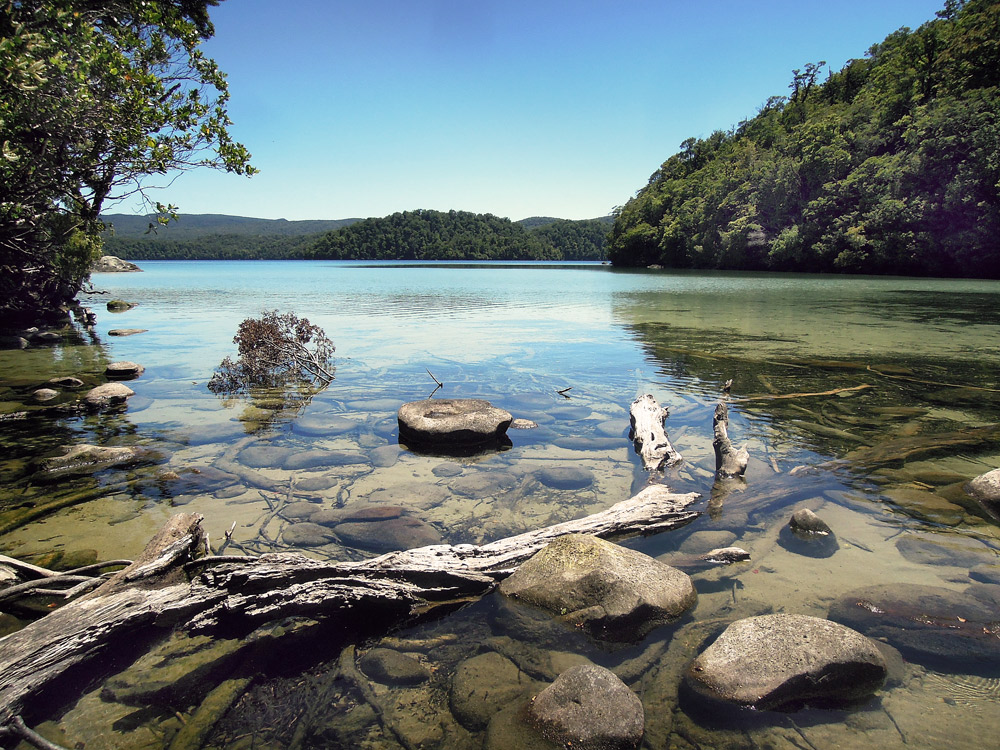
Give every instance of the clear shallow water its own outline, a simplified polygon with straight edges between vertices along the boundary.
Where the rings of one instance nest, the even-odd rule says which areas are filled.
[[[998,564],[998,524],[960,491],[966,480],[1000,465],[997,435],[971,431],[1000,421],[1000,285],[994,282],[615,271],[598,265],[466,265],[273,262],[149,262],[142,274],[96,275],[94,286],[140,305],[122,315],[103,312],[107,294],[88,300],[100,315],[94,338],[68,335],[63,347],[0,353],[0,399],[6,412],[23,409],[31,389],[53,375],[76,374],[98,380],[106,361],[134,360],[147,367],[124,414],[0,425],[7,455],[0,474],[7,511],[98,485],[95,499],[53,512],[0,536],[4,553],[41,560],[55,550],[68,559],[134,556],[168,516],[180,509],[201,512],[216,547],[235,521],[234,541],[249,552],[294,548],[293,518],[267,517],[280,496],[258,482],[295,482],[294,500],[325,506],[401,505],[447,542],[482,542],[593,512],[629,496],[647,481],[627,439],[629,403],[646,391],[670,408],[667,431],[686,461],[662,477],[674,490],[701,492],[701,517],[684,529],[626,543],[670,563],[726,542],[747,548],[751,564],[693,573],[701,600],[690,619],[626,652],[609,652],[579,640],[560,649],[612,667],[662,646],[630,685],[644,697],[648,735],[677,746],[846,748],[863,746],[974,747],[996,730],[994,674],[966,675],[970,668],[908,657],[879,698],[859,709],[766,716],[749,726],[708,720],[676,697],[678,674],[716,623],[773,610],[825,616],[832,601],[868,585],[915,583],[963,592]],[[295,312],[322,326],[337,345],[337,380],[326,390],[277,409],[273,393],[242,401],[218,399],[204,387],[241,321],[266,309]],[[461,612],[401,635],[435,672],[428,687],[384,692],[386,704],[435,707],[399,712],[406,727],[429,747],[482,747],[486,734],[456,727],[448,709],[449,675],[478,650],[496,650],[507,633],[492,597]],[[396,450],[395,410],[404,401],[426,397],[435,386],[427,370],[445,384],[438,397],[482,397],[541,426],[511,433],[512,447],[503,453],[453,460]],[[146,445],[160,455],[152,465],[47,486],[35,481],[32,458],[71,442]],[[303,692],[275,679],[259,681],[255,701],[269,689],[286,696],[267,717],[248,696],[220,726],[215,745],[236,747],[250,735],[258,747],[286,747]],[[362,721],[362,702],[346,688],[336,708],[313,718],[328,746],[397,746],[382,721]],[[730,435],[752,451],[745,483],[715,484],[711,416],[723,383],[733,378]],[[781,533],[793,509],[814,509],[833,527],[839,545],[832,555],[797,547]],[[114,726],[119,705],[90,698],[61,719],[68,737],[99,720]],[[552,488],[538,479],[551,466],[588,471],[593,481],[583,489]],[[374,551],[328,542],[302,549],[321,558],[358,559]],[[359,463],[298,465],[289,458],[311,451],[364,456]],[[141,731],[155,735],[172,712],[160,706]],[[227,460],[244,470],[239,482],[216,476]],[[146,328],[149,332],[124,338],[107,336],[112,328]],[[552,654],[541,638],[523,647]]]

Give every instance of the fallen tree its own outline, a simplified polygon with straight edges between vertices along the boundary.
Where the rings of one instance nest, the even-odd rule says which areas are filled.
[[[683,459],[680,453],[673,448],[665,432],[664,423],[669,414],[667,409],[660,406],[652,395],[646,394],[635,399],[630,408],[631,435],[636,452],[640,455],[645,469],[650,472],[659,470],[665,466],[680,463]]]
[[[32,703],[68,673],[91,665],[125,641],[140,641],[152,632],[227,633],[249,632],[261,625],[293,616],[324,621],[366,623],[383,632],[408,622],[434,608],[485,595],[522,562],[553,539],[569,533],[587,533],[607,539],[654,533],[685,525],[700,514],[689,508],[699,496],[695,493],[675,494],[663,485],[650,485],[633,497],[596,514],[482,545],[436,545],[389,554],[355,563],[324,563],[296,553],[267,554],[257,557],[210,556],[199,514],[177,514],[166,524],[134,562],[88,594],[0,640],[0,726],[11,725],[23,714],[31,721]]]

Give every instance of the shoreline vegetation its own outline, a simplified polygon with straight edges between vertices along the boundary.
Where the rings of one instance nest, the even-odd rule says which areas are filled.
[[[788,96],[772,96],[754,116],[730,130],[684,141],[631,200],[616,210],[608,254],[613,265],[732,270],[795,271],[954,277],[1000,278],[1000,25],[1000,5],[994,0],[947,1],[937,17],[914,30],[901,28],[835,73],[819,61],[794,70]]]
[[[305,221],[267,220],[219,215],[182,216],[150,233],[148,226],[157,225],[158,215],[143,217],[111,215],[102,218],[115,229],[105,233],[105,253],[128,260],[329,259],[373,260],[604,260],[611,216],[588,220],[566,220],[547,217],[533,217],[516,222],[489,214],[454,211],[417,210],[397,213],[382,218]]]

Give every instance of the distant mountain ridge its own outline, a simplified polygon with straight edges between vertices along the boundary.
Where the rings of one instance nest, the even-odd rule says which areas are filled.
[[[111,214],[102,217],[110,227],[104,236],[104,249],[107,254],[130,260],[269,259],[338,258],[353,259],[376,258],[603,260],[608,231],[613,220],[612,216],[586,220],[568,220],[551,217],[531,217],[515,222],[489,214],[450,211],[416,210],[379,218],[360,219],[284,221],[217,214],[185,214],[163,226],[156,223],[157,214],[138,216]]]
[[[130,238],[185,240],[214,235],[261,236],[301,236],[335,230],[362,220],[358,218],[330,220],[304,220],[266,219],[218,214],[181,214],[178,219],[165,225],[157,225],[155,232],[148,232],[151,223],[156,225],[157,214],[144,215],[110,214],[102,216],[102,220],[113,228],[106,236]]]

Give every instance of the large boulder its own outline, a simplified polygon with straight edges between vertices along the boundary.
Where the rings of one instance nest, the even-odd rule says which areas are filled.
[[[687,683],[700,695],[754,709],[767,710],[790,710],[811,703],[849,702],[866,698],[882,686],[887,674],[886,661],[874,642],[848,627],[828,620],[796,614],[773,614],[743,619],[731,624],[715,641],[692,662],[687,671]]]
[[[588,535],[572,534],[556,539],[519,567],[499,588],[502,594],[542,609],[567,624],[584,629],[593,637],[609,642],[634,642],[640,640],[654,628],[675,620],[696,603],[697,595],[691,580],[687,574],[643,554]]]
[[[512,415],[482,399],[428,399],[402,404],[397,413],[400,441],[427,447],[475,447],[498,443],[503,439],[512,420]]]
[[[595,665],[578,665],[563,672],[551,685],[535,696],[528,708],[529,722],[548,740],[582,750],[628,750],[637,748],[643,737],[644,723],[644,711],[640,699],[613,672]]]

